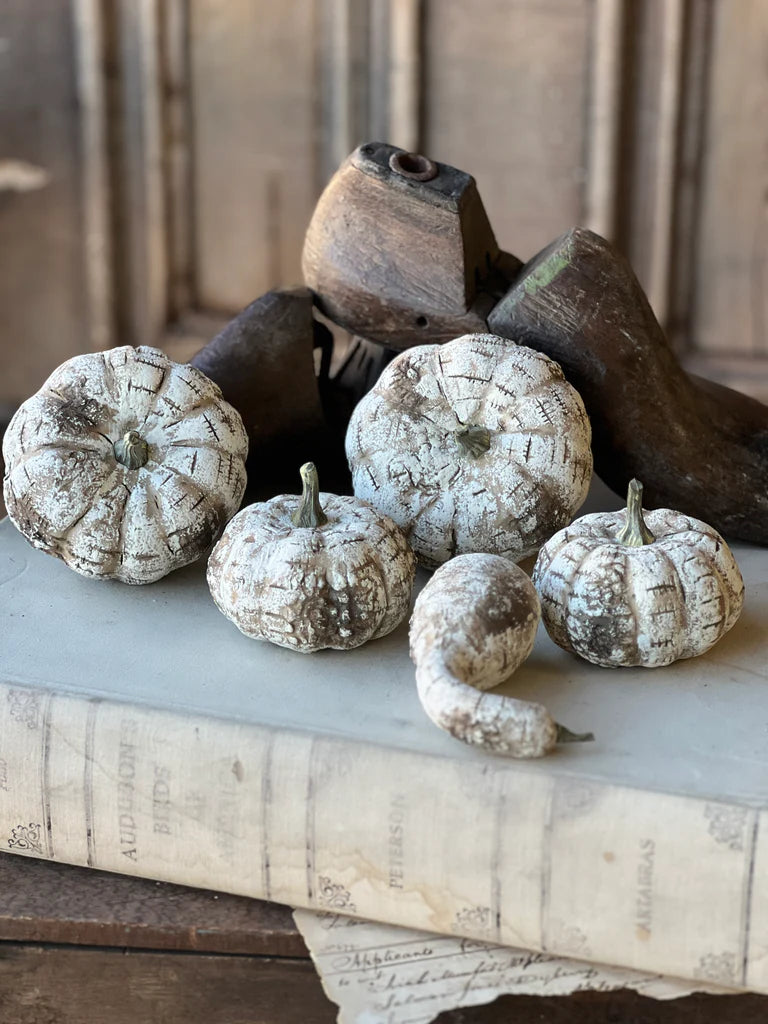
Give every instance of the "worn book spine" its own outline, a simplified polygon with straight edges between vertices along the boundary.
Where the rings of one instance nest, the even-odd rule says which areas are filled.
[[[752,884],[768,876],[768,812],[761,809],[574,779],[550,770],[489,758],[455,760],[338,737],[252,724],[5,683],[0,684],[0,848],[16,853],[363,917],[391,923],[768,993],[768,886]]]

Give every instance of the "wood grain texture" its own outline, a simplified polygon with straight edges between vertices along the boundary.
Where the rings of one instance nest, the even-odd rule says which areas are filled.
[[[768,154],[764,128],[768,114],[768,69],[765,58],[768,42],[768,6],[761,0],[742,0],[735,4],[715,4],[702,186],[698,210],[700,224],[692,334],[698,351],[758,356],[768,354]]]
[[[47,375],[64,359],[87,348],[84,261],[80,221],[80,164],[73,28],[69,6],[56,0],[41,0],[31,18],[27,0],[10,0],[3,4],[0,59],[0,159],[24,160],[45,173],[44,186],[26,192],[0,190],[0,310],[3,314],[0,341],[0,401],[16,405],[39,387]]]
[[[244,0],[223,4],[217,0],[194,0],[191,6],[191,75],[193,114],[193,214],[196,223],[195,270],[198,302],[207,309],[235,311],[274,286],[301,282],[299,263],[304,232],[316,197],[316,77],[317,44],[316,3],[309,0],[288,0],[279,4],[257,4]]]
[[[590,65],[589,118],[587,141],[587,171],[584,202],[584,225],[613,242],[616,237],[619,177],[620,131],[622,112],[622,81],[624,54],[623,37],[626,6],[621,0],[597,0],[594,9]]]
[[[3,1024],[134,1024],[137,1020],[145,1024],[334,1024],[338,1008],[326,998],[310,960],[260,958],[27,945],[0,942],[0,998]],[[570,996],[546,997],[505,995],[488,1004],[443,1012],[434,1024],[540,1024],[694,1024],[763,1024],[768,1008],[768,997],[749,994],[726,996],[694,995],[676,1000],[656,1001],[625,990],[613,992],[578,992]]]
[[[160,0],[120,0],[114,7],[114,20],[110,24],[111,38],[105,55],[115,62],[116,74],[110,88],[111,157],[112,161],[113,216],[117,217],[115,247],[116,271],[115,296],[118,334],[121,342],[136,345],[156,345],[168,320],[168,248],[166,228],[166,176],[164,130],[162,25]]]
[[[183,951],[286,957],[304,957],[308,954],[288,908],[282,905],[44,861],[5,853],[0,856],[0,941]]]
[[[422,13],[420,0],[389,0],[390,14],[390,37],[391,41],[389,79],[390,108],[388,141],[408,151],[417,151],[420,147],[421,134],[422,80]]]
[[[0,943],[0,1001],[3,1024],[122,1024],[254,1024],[333,1024],[337,1010],[324,996],[309,960],[279,960],[213,956],[47,947],[29,947]]]
[[[501,247],[526,258],[567,227],[582,222],[588,73],[587,65],[592,5],[584,0],[565,0],[534,4],[520,0],[477,0],[470,8],[461,0],[434,0],[425,4],[424,46],[426,52],[424,114],[424,151],[434,160],[445,161],[473,173]]]
[[[107,135],[107,89],[103,70],[106,48],[104,11],[98,0],[76,0],[72,5],[76,51],[78,98],[80,106],[80,136],[82,152],[82,225],[84,256],[84,269],[87,291],[87,322],[88,348],[94,350],[109,348],[114,344],[113,291],[112,269],[113,261],[110,215],[111,190],[110,186]]]

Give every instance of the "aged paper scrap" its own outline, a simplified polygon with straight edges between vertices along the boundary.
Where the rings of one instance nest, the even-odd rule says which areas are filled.
[[[306,942],[328,997],[339,1006],[338,1024],[428,1024],[442,1011],[490,1002],[502,994],[565,995],[581,990],[607,991],[626,987],[657,999],[674,999],[696,991],[722,995],[730,991],[705,984],[621,969],[452,936],[444,936],[350,918],[335,914],[296,910],[293,917]]]

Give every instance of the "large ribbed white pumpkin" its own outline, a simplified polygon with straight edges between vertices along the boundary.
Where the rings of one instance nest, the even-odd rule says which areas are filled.
[[[22,404],[11,421],[2,444],[5,463],[4,497],[10,519],[34,546],[61,559],[80,574],[135,584],[149,583],[198,558],[211,546],[238,508],[244,492],[247,438],[240,415],[222,399],[220,389],[197,369],[173,362],[158,349],[125,347],[73,357],[58,368],[35,395]]]
[[[541,601],[542,619],[551,638],[560,646],[597,665],[658,667],[707,652],[736,622],[743,607],[744,583],[734,556],[720,534],[704,522],[669,509],[641,510],[642,486],[634,479],[629,486],[627,511],[587,514],[551,538],[539,553],[532,576]]]
[[[420,562],[432,568],[460,553],[483,552],[501,555],[516,561],[537,550],[544,541],[570,521],[586,497],[592,471],[591,428],[580,396],[564,377],[559,365],[544,355],[493,335],[474,333],[445,344],[414,347],[402,353],[385,369],[373,390],[357,404],[347,430],[346,445],[355,494],[392,518],[405,532]]]

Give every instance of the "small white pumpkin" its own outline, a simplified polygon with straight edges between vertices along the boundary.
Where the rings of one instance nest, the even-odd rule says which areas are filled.
[[[499,694],[477,692],[492,689],[510,676],[530,656],[540,617],[539,600],[532,582],[522,569],[501,556],[485,554],[461,554],[438,569],[417,598],[410,624],[410,652],[415,665],[418,696],[431,721],[458,739],[494,753],[520,758],[540,757],[551,751],[558,742],[590,740],[591,734],[578,736],[554,722],[544,705]]]
[[[416,562],[402,531],[388,518],[357,498],[319,492],[317,473],[312,462],[302,466],[303,496],[281,495],[245,508],[232,519],[208,560],[208,583],[216,605],[245,635],[305,653],[327,648],[350,649],[391,632],[403,619],[409,610]]]
[[[480,552],[495,553],[516,561],[537,550],[541,543],[571,520],[585,499],[592,471],[591,428],[580,396],[564,378],[559,366],[546,356],[491,334],[466,335],[446,344],[418,346],[401,353],[384,371],[375,387],[356,406],[347,431],[346,448],[356,494],[388,515],[404,529],[419,561],[433,568],[459,553]]]
[[[629,486],[626,512],[600,513],[583,516],[550,539],[539,552],[532,577],[541,600],[543,620],[550,637],[560,646],[597,665],[658,667],[707,652],[736,622],[743,607],[744,585],[741,572],[726,542],[711,526],[670,509],[642,510],[642,485],[634,479]]]
[[[36,394],[22,404],[9,425],[2,445],[5,463],[4,498],[10,519],[34,546],[65,561],[67,565],[83,575],[138,584],[150,583],[200,557],[211,545],[242,501],[246,480],[247,437],[239,414],[222,398],[219,388],[195,368],[173,362],[157,348],[127,346],[71,358],[57,369]]]

